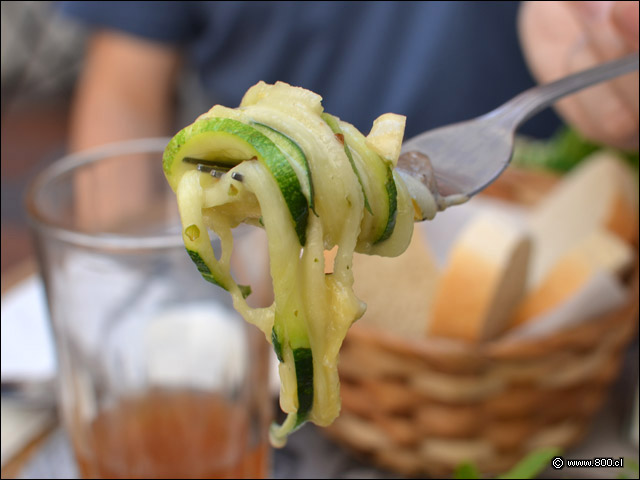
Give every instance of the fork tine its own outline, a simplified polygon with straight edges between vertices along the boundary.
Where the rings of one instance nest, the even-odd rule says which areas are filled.
[[[182,161],[188,163],[196,165],[196,169],[201,172],[209,174],[216,178],[220,178],[231,170],[231,167],[226,167],[219,165],[215,165],[207,163],[201,163],[205,161],[191,157],[184,157]],[[242,175],[236,172],[232,172],[232,179],[237,181],[242,182],[243,178]]]
[[[196,166],[197,170],[204,173],[208,173],[212,176],[216,178],[221,178],[226,172],[219,170],[212,166],[201,164],[197,164]]]

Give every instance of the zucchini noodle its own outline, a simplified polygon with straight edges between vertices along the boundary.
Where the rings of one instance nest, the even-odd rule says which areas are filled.
[[[288,415],[282,426],[271,426],[270,436],[273,446],[283,446],[288,435],[307,420],[321,426],[329,425],[340,413],[339,380],[337,366],[339,350],[348,329],[365,312],[365,306],[353,293],[352,259],[354,252],[391,256],[400,255],[410,243],[414,219],[436,214],[423,211],[436,203],[426,195],[427,201],[416,200],[394,169],[400,150],[404,128],[404,117],[387,113],[376,120],[368,137],[363,136],[355,127],[323,112],[321,97],[312,92],[280,82],[270,85],[261,82],[247,91],[238,109],[216,105],[175,136],[164,151],[163,165],[166,176],[176,194],[183,227],[183,238],[188,253],[205,279],[229,291],[235,307],[246,321],[258,327],[273,346],[278,357],[281,383],[280,406]],[[274,294],[274,303],[266,308],[250,308],[245,299],[251,288],[236,284],[230,272],[230,259],[233,246],[232,229],[241,223],[251,224],[266,229]],[[197,163],[229,171],[218,179],[195,168]],[[325,274],[325,250],[337,248],[332,274]],[[220,237],[222,248],[219,258],[214,256],[208,229]]]

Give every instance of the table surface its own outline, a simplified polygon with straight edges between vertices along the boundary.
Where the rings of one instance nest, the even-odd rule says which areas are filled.
[[[354,478],[375,479],[398,478],[392,473],[377,469],[361,462],[322,434],[321,429],[309,424],[297,432],[285,448],[272,451],[271,478]],[[628,436],[630,409],[638,378],[638,345],[637,340],[628,351],[625,366],[605,406],[595,419],[588,435],[582,443],[564,454],[565,458],[584,459],[599,457],[624,457],[638,463],[638,448],[630,443]],[[2,469],[2,478],[78,478],[72,450],[65,432],[58,426],[47,431],[28,445],[23,452]],[[622,472],[618,469],[595,468],[591,469],[571,469],[555,470],[548,468],[542,474],[543,478],[618,478]],[[11,285],[25,278],[34,271],[35,264],[31,261],[2,275],[3,294]]]
[[[328,439],[319,428],[309,425],[299,430],[285,448],[272,451],[271,478],[344,478],[379,479],[398,478],[392,473],[383,471],[362,463]],[[67,436],[61,428],[57,428],[47,439],[21,470],[17,478],[78,478],[71,448]],[[608,408],[595,420],[591,435],[581,445],[565,454],[565,458],[623,457],[638,462],[638,449],[623,441],[617,430],[614,409]],[[622,472],[618,469],[571,469],[555,470],[548,468],[542,473],[542,478],[617,478]]]

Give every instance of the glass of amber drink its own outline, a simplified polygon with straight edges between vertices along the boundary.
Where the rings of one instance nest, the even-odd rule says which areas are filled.
[[[42,172],[32,184],[27,201],[56,344],[60,412],[74,449],[80,474],[86,478],[260,478],[268,475],[268,430],[272,404],[268,390],[269,358],[268,345],[259,329],[247,324],[234,310],[227,292],[203,280],[184,249],[175,197],[163,176],[161,156],[168,139],[149,139],[115,144],[64,158]],[[248,284],[264,278],[266,259],[257,257],[260,248],[240,248],[244,255],[236,270]],[[254,303],[260,302],[260,285],[254,289]],[[240,234],[235,243],[241,244],[248,235]]]

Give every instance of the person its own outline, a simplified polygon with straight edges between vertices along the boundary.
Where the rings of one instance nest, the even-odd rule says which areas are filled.
[[[638,34],[639,17],[637,1],[609,1],[553,2],[526,2],[522,8],[519,25],[523,49],[529,66],[540,82],[546,82],[638,50]],[[639,105],[638,71],[594,87],[557,102],[556,108],[567,123],[577,128],[583,135],[596,141],[629,150],[638,150],[638,117]]]
[[[176,125],[176,91],[181,70],[188,65],[197,72],[207,95],[196,115],[216,104],[237,107],[245,91],[260,80],[272,83],[279,80],[320,93],[326,111],[345,119],[367,134],[373,119],[386,111],[407,115],[406,139],[433,127],[471,118],[487,112],[539,81],[546,82],[638,49],[638,2],[477,2],[166,2],[62,2],[61,11],[87,23],[93,30],[87,49],[86,65],[77,86],[72,118],[71,150],[78,150],[119,139],[168,135],[185,125]],[[558,101],[557,111],[563,119],[589,138],[623,148],[638,148],[638,72]],[[544,138],[552,134],[562,123],[550,108],[527,122],[521,133]]]

